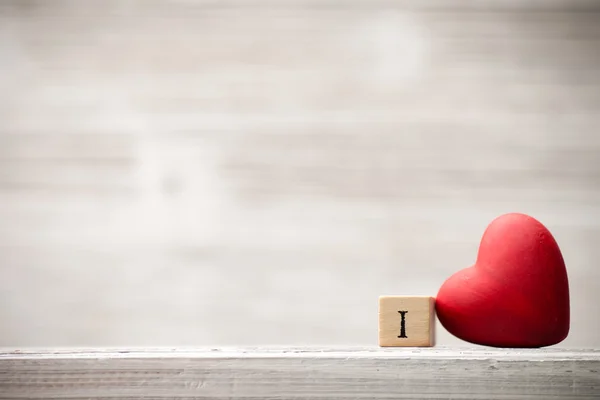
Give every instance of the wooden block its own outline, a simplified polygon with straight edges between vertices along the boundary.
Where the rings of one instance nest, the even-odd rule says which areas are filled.
[[[379,345],[383,347],[430,347],[434,345],[435,334],[434,330],[435,322],[435,298],[426,296],[381,296],[379,299]]]

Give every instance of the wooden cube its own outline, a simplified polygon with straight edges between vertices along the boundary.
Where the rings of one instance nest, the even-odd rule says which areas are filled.
[[[379,345],[383,347],[430,347],[434,345],[435,334],[434,330],[435,324],[435,300],[433,297],[421,296],[381,296],[379,299]]]

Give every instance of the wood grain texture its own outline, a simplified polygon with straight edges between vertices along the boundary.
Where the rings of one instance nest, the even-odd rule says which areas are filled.
[[[381,294],[434,295],[449,274],[474,263],[479,239],[490,220],[505,212],[520,211],[538,218],[553,232],[566,259],[572,294],[572,331],[564,347],[600,347],[600,219],[600,5],[591,0],[374,0],[32,1],[2,0],[0,8],[0,346],[83,346],[377,344],[377,299]],[[461,343],[438,328],[440,345]]]
[[[148,350],[79,350],[8,352],[0,353],[0,398],[7,399],[142,398],[156,399],[173,398],[219,398],[242,399],[260,398],[281,399],[367,399],[516,399],[591,399],[600,396],[600,351],[563,351],[555,349],[535,350],[402,349],[386,350],[371,348],[279,348],[267,349],[252,349]]]

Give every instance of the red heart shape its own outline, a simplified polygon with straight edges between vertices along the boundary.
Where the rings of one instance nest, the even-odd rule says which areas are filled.
[[[562,254],[555,240],[547,228],[534,218],[523,214],[513,213],[498,217],[488,227],[483,235],[475,265],[457,272],[443,283],[436,298],[436,312],[441,323],[450,333],[468,342],[495,347],[542,347],[559,343],[568,335],[570,323],[570,312],[568,278]]]

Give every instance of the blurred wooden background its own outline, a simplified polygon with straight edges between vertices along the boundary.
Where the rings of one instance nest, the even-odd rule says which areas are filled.
[[[572,331],[562,347],[600,347],[600,245],[600,1],[324,0],[232,1],[0,1],[0,7],[0,346],[152,345],[375,344],[377,339],[377,296],[384,294],[434,294],[447,276],[474,261],[481,233],[493,218],[511,210],[529,213],[547,225],[560,243],[569,269],[572,297]],[[463,344],[439,329],[438,344]]]

